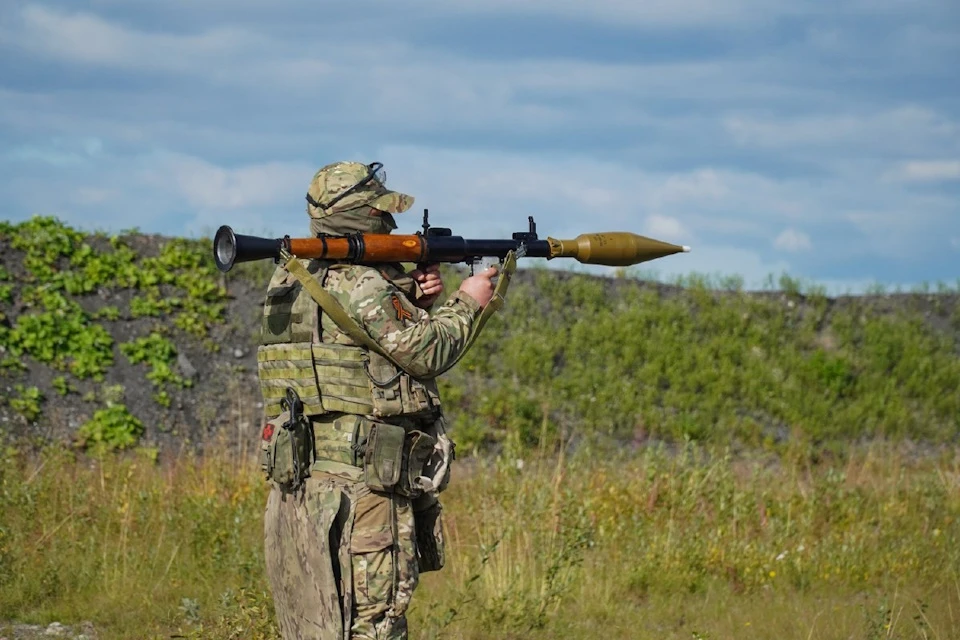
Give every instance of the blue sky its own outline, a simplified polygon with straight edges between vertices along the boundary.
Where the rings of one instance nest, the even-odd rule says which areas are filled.
[[[527,214],[536,216],[541,234],[565,237],[589,231],[627,230],[693,246],[694,252],[649,263],[664,277],[687,272],[742,275],[753,286],[780,272],[825,284],[834,292],[861,291],[872,283],[957,282],[960,270],[960,6],[955,0],[590,0],[358,0],[348,3],[233,0],[94,0],[7,2],[0,4],[0,215],[15,222],[36,214],[55,215],[81,229],[115,231],[135,227],[148,232],[199,237],[226,223],[243,232],[274,236],[306,233],[304,193],[316,168],[337,160],[382,161],[391,187],[416,195],[415,209],[399,218],[401,233],[417,229],[420,209],[429,206],[434,223],[474,237],[497,237],[524,228]]]

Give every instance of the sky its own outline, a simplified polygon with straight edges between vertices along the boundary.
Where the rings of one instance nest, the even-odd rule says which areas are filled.
[[[208,237],[223,223],[242,233],[275,237],[308,233],[304,196],[315,170],[339,159],[384,163],[389,187],[416,196],[413,210],[398,216],[399,232],[414,233],[428,207],[432,223],[473,238],[508,237],[534,215],[541,235],[563,238],[593,231],[629,231],[693,247],[693,251],[641,265],[665,280],[680,274],[739,275],[750,287],[783,273],[841,292],[861,292],[874,285],[958,284],[960,270],[960,2],[949,0],[362,0],[348,2],[221,0],[2,0],[0,18],[0,219],[17,221],[49,214],[83,230],[115,232],[130,229],[175,236]]]

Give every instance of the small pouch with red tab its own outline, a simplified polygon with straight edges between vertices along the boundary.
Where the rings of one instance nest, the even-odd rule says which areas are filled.
[[[309,475],[314,456],[313,447],[313,436],[309,421],[298,414],[298,410],[286,410],[275,418],[266,422],[261,434],[261,469],[268,480],[274,482],[284,491],[296,491]]]
[[[261,470],[268,480],[291,480],[293,471],[292,450],[289,432],[281,426],[289,421],[289,412],[284,412],[275,418],[266,422],[261,433],[261,451],[260,462]]]

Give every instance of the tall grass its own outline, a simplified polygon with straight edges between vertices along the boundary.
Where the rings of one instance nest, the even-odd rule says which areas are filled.
[[[689,444],[670,451],[656,446],[616,455],[580,450],[574,455],[531,455],[525,460],[462,460],[444,502],[448,537],[448,567],[423,577],[411,613],[413,637],[426,638],[734,638],[960,638],[960,457],[954,449],[925,457],[881,444],[866,447],[844,459],[812,465],[802,459],[742,457]],[[141,457],[76,458],[69,452],[49,450],[36,460],[5,452],[0,469],[0,619],[36,622],[93,620],[103,637],[276,638],[262,565],[262,513],[266,489],[250,460],[223,455],[201,458],[189,454],[157,462]]]

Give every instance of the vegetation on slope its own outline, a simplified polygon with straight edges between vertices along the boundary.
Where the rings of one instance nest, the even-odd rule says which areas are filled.
[[[691,279],[681,288],[646,286],[624,280],[611,282],[587,277],[562,277],[540,269],[511,290],[504,322],[493,324],[449,384],[448,395],[458,402],[456,417],[462,440],[480,441],[492,430],[503,429],[519,450],[552,431],[568,437],[576,433],[607,434],[622,439],[686,439],[768,445],[790,440],[815,444],[877,437],[941,442],[955,440],[960,432],[960,307],[956,293],[831,300],[814,287],[805,292],[790,278],[781,278],[782,291],[768,294],[744,293],[737,283],[725,291],[712,288],[703,280]]]
[[[210,331],[225,324],[226,292],[205,243],[176,239],[158,239],[129,234],[124,236],[85,235],[50,217],[37,217],[19,224],[0,223],[0,409],[7,431],[15,434],[73,436],[81,443],[100,450],[123,448],[136,445],[147,421],[154,432],[173,430],[168,418],[174,393],[192,386],[197,373],[185,354],[212,354],[220,350],[221,344]],[[63,422],[76,424],[71,433],[64,433]],[[204,360],[203,355],[193,355],[198,364]],[[174,340],[188,348],[177,349]]]
[[[624,277],[613,280],[535,268],[523,270],[514,283],[505,312],[493,321],[462,365],[443,378],[443,391],[461,451],[476,451],[493,444],[517,456],[536,442],[605,437],[618,441],[691,440],[781,448],[786,443],[813,447],[867,438],[912,439],[937,443],[956,440],[960,428],[960,298],[955,290],[833,299],[784,276],[779,291],[748,293],[734,277],[717,284],[695,276],[669,287]],[[155,442],[177,407],[201,434],[219,431],[229,422],[223,407],[257,398],[253,353],[261,293],[272,263],[240,265],[228,281],[214,268],[208,242],[152,238],[136,235],[88,237],[52,218],[37,218],[18,224],[0,223],[0,413],[13,433],[45,433],[68,422],[78,423],[71,434],[100,448],[132,446],[142,434]],[[217,382],[190,369],[215,366],[224,374]],[[78,417],[65,422],[56,410],[66,402]],[[237,346],[237,362],[220,347]],[[109,416],[95,413],[125,402]],[[245,406],[241,412],[255,417],[256,406]],[[451,290],[458,274],[447,270]],[[225,401],[224,386],[235,388]]]

